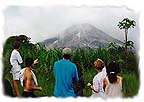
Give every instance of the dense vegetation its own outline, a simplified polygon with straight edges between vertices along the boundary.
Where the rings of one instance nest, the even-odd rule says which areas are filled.
[[[76,50],[73,51],[72,62],[77,63],[78,63],[82,66],[83,70],[84,82],[85,80],[84,96],[88,97],[89,96],[91,95],[91,90],[87,87],[86,86],[87,82],[92,82],[93,77],[96,73],[93,67],[93,62],[98,58],[102,59],[106,64],[106,65],[112,61],[115,61],[119,63],[122,70],[120,74],[123,78],[123,91],[124,97],[132,97],[138,94],[139,86],[139,81],[138,60],[135,52],[133,49],[133,43],[130,43],[129,46],[127,44],[128,52],[125,52],[124,46],[122,45],[117,45],[116,43],[112,42],[111,41],[108,48],[104,48],[100,47],[96,49],[84,49],[80,48]],[[30,42],[30,38],[24,35],[19,35],[21,36],[12,36],[8,38],[3,47],[3,78],[7,78],[12,84],[12,75],[8,72],[10,72],[11,66],[9,60],[11,52],[13,49],[12,47],[15,40],[19,40],[21,43],[21,48],[20,53],[23,59],[23,60],[27,57],[31,57],[34,59],[39,59],[40,63],[35,66],[35,68],[34,72],[35,72],[38,79],[39,86],[40,86],[44,87],[42,92],[36,92],[37,96],[53,96],[53,93],[55,81],[53,73],[53,66],[55,61],[62,59],[62,48],[47,49],[45,46],[38,44],[33,44]],[[22,93],[22,88],[20,85],[19,87]],[[22,67],[24,67],[25,66],[23,62]]]

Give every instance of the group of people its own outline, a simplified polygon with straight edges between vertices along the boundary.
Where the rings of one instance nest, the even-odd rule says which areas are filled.
[[[21,69],[21,68],[20,64],[23,63],[22,57],[21,56],[19,52],[20,48],[20,44],[21,43],[17,42],[14,44],[14,48],[11,54],[10,58],[10,62],[12,66],[10,73],[12,73],[13,79],[13,86],[15,93],[17,97],[35,97],[34,93],[32,93],[36,90],[38,90],[42,91],[42,88],[40,87],[38,87],[38,85],[36,77],[33,71],[32,71],[34,67],[35,64],[39,63],[38,60],[39,59],[33,60],[32,58],[28,57],[25,59],[25,68]],[[22,96],[20,93],[18,89],[18,83],[20,79],[20,82],[23,87],[23,91]]]
[[[84,81],[82,70],[81,66],[77,63],[76,64],[71,62],[72,50],[69,48],[64,48],[62,53],[63,57],[64,58],[60,60],[55,62],[54,65],[54,75],[55,79],[54,94],[55,97],[61,97],[63,98],[68,97],[72,97],[83,96],[83,90],[85,86]],[[10,62],[12,66],[11,71],[13,78],[13,85],[15,92],[16,96],[21,97],[37,97],[34,95],[34,91],[37,90],[42,91],[42,87],[39,87],[38,84],[37,79],[33,71],[34,65],[39,63],[38,59],[34,60],[31,58],[26,58],[25,61],[25,68],[21,69],[21,68],[20,64],[24,62],[23,61],[20,55],[19,51],[20,47],[20,43],[15,43],[14,45],[14,49],[11,54],[10,61]],[[104,62],[100,59],[97,59],[94,63],[94,67],[95,69],[97,74],[94,76],[93,80],[93,84],[88,83],[87,86],[89,86],[92,91],[92,93],[91,97],[107,97],[105,96],[114,97],[121,97],[122,95],[121,88],[122,90],[122,77],[118,76],[118,74],[120,71],[119,65],[115,62],[110,63],[107,67],[106,67]],[[23,91],[22,96],[20,93],[18,89],[18,85],[19,79],[21,84],[23,87]]]
[[[97,59],[94,63],[94,67],[97,73],[94,77],[93,80],[93,84],[92,86],[89,82],[87,85],[88,86],[92,89],[92,93],[91,97],[93,98],[94,97],[100,97],[105,99],[109,97],[114,98],[118,97],[122,97],[123,96],[122,93],[122,77],[117,74],[120,73],[121,70],[120,69],[119,64],[114,61],[110,63],[108,63],[110,64],[106,67],[104,62],[100,59]]]

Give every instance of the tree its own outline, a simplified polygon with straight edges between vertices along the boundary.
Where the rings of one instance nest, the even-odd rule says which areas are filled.
[[[135,25],[136,27],[136,22],[133,20],[128,19],[130,18],[125,18],[120,22],[119,22],[118,26],[120,29],[124,29],[125,31],[125,50],[127,54],[127,43],[128,45],[127,39],[128,31],[130,28],[134,28]]]
[[[3,77],[7,75],[7,73],[9,73],[11,66],[9,60],[11,53],[11,52],[13,49],[14,42],[15,43],[20,42],[21,43],[21,47],[22,51],[21,49],[20,51],[23,57],[23,54],[25,50],[26,52],[24,53],[28,53],[29,51],[29,54],[31,50],[36,51],[33,47],[35,47],[34,44],[33,45],[30,41],[30,37],[28,37],[24,35],[21,35],[17,36],[12,36],[7,39],[3,45],[3,56],[2,60],[4,65],[3,68],[4,66],[3,74],[4,72],[3,76],[4,75]]]

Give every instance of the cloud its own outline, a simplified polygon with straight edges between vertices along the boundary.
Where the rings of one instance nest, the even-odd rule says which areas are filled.
[[[89,23],[112,36],[121,40],[125,39],[124,38],[124,31],[120,30],[117,26],[118,22],[122,20],[123,18],[127,17],[131,19],[133,19],[137,22],[138,22],[139,16],[137,13],[130,9],[124,6],[119,7],[113,6],[103,6],[99,7],[95,6],[96,7],[86,6],[82,6],[78,7],[74,6],[61,6],[41,7],[36,7],[16,6],[10,6],[4,11],[5,19],[5,23],[4,27],[5,33],[5,37],[6,37],[12,34],[18,35],[19,34],[25,34],[30,37],[32,38],[32,40],[37,42],[49,38],[56,36],[62,32],[65,29],[70,26],[74,24],[85,23]],[[134,36],[140,37],[139,36],[139,27],[138,25],[132,30],[130,30],[129,38],[135,41],[139,40]]]

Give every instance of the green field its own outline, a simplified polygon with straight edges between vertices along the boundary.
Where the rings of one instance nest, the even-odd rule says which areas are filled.
[[[91,90],[86,86],[87,82],[92,82],[93,78],[94,77],[96,73],[93,67],[93,65],[94,61],[98,58],[102,59],[105,63],[107,66],[111,61],[115,61],[120,64],[121,70],[120,76],[124,77],[123,78],[123,91],[122,89],[125,98],[128,97],[133,97],[137,95],[139,90],[140,83],[139,79],[138,61],[135,52],[132,50],[127,53],[125,53],[124,48],[121,46],[117,45],[114,43],[110,43],[110,45],[108,48],[104,48],[100,47],[96,49],[82,49],[82,48],[75,50],[73,50],[73,55],[71,61],[75,63],[79,63],[82,66],[83,70],[83,75],[85,83],[84,94],[85,97],[89,97],[91,94]],[[4,45],[3,50],[3,78],[9,79],[12,84],[12,76],[9,72],[11,68],[9,60],[12,49],[12,45],[16,38],[19,37],[23,43],[22,43],[20,52],[23,59],[23,60],[27,57],[33,57],[31,58],[36,59],[38,58],[40,62],[39,64],[35,66],[35,70],[34,71],[37,77],[39,85],[43,88],[43,92],[35,92],[36,95],[41,97],[42,96],[53,96],[54,85],[55,83],[53,72],[53,66],[55,61],[62,59],[62,48],[56,49],[47,49],[46,47],[39,44],[33,44],[29,42],[30,38],[27,37],[23,35],[19,36],[13,36],[8,39],[7,40]],[[19,85],[20,92],[22,92],[22,87]],[[22,67],[24,67],[25,66],[23,62]]]

